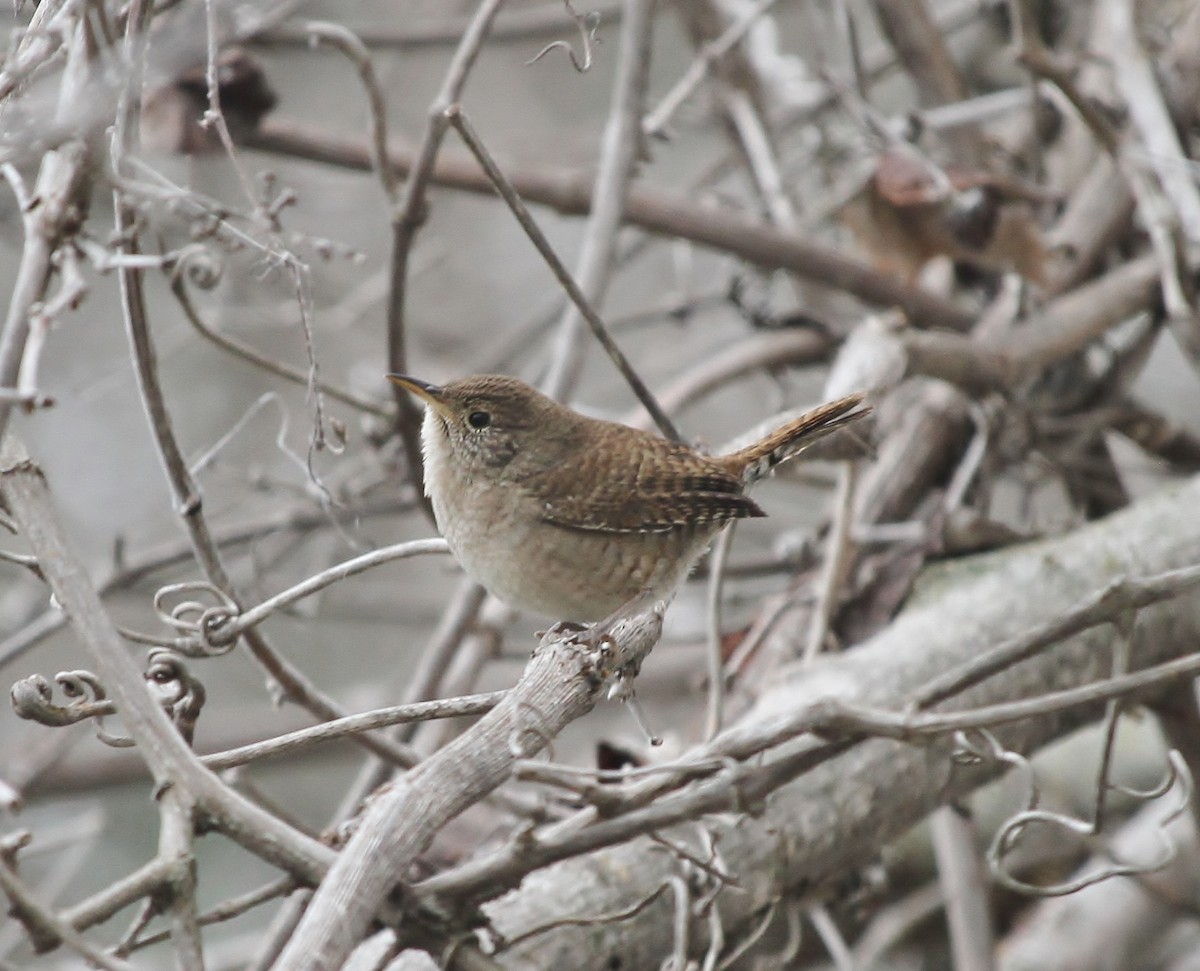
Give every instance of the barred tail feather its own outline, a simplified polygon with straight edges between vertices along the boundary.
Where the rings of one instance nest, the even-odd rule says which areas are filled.
[[[871,407],[863,405],[865,394],[856,393],[819,406],[779,428],[762,439],[738,451],[718,459],[729,471],[740,476],[747,485],[764,477],[777,465],[793,457],[813,443],[834,431],[869,414]]]

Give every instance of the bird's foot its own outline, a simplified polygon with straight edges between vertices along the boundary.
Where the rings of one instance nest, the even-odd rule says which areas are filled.
[[[548,630],[537,632],[536,636],[543,638],[547,636],[551,636],[557,638],[564,638],[569,635],[581,633],[589,629],[590,625],[567,620],[560,620],[551,626]]]

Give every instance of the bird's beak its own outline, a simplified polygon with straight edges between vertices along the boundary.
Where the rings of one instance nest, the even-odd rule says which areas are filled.
[[[409,376],[389,373],[387,377],[389,381],[409,392],[442,414],[447,414],[447,408],[442,389],[438,386]]]

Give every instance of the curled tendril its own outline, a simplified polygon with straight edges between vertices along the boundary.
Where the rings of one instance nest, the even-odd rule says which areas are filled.
[[[97,676],[86,669],[58,673],[53,679],[69,702],[60,705],[53,701],[53,687],[44,676],[37,674],[15,682],[9,693],[14,711],[18,716],[51,727],[64,727],[91,719],[98,739],[106,745],[123,748],[134,746],[134,741],[127,736],[111,734],[105,727],[104,718],[117,714],[117,709]],[[181,658],[171,651],[157,647],[149,653],[147,667],[143,676],[157,700],[190,744],[197,719],[206,699],[204,686],[189,673]]]
[[[111,734],[105,726],[104,719],[115,711],[103,685],[95,674],[85,670],[78,670],[56,674],[56,680],[68,698],[76,699],[80,704],[108,704],[111,710],[97,710],[92,716],[95,722],[94,730],[97,737],[103,743],[112,747],[124,748],[133,746],[133,740],[127,736]]]
[[[598,12],[592,10],[586,14],[580,14],[575,11],[569,0],[564,0],[565,7],[576,24],[579,32],[583,56],[581,60],[570,43],[563,40],[556,40],[543,47],[536,55],[526,62],[526,66],[533,65],[553,49],[565,50],[572,65],[577,72],[584,73],[591,69],[593,45],[598,45],[599,41],[596,35],[602,19]]]
[[[33,675],[15,683],[9,693],[15,713],[20,717],[51,727],[62,727],[93,719],[97,738],[104,743],[113,747],[130,747],[134,742],[125,736],[112,735],[104,726],[104,719],[116,713],[115,705],[107,698],[105,689],[95,674],[84,669],[57,673],[54,680],[65,696],[70,700],[67,705],[53,703],[53,688],[43,675]]]
[[[951,758],[955,764],[967,766],[998,762],[1004,763],[1016,769],[1021,778],[1025,793],[1023,804],[1026,810],[1034,810],[1041,799],[1033,766],[1027,758],[1019,753],[1005,748],[991,732],[983,727],[956,732],[953,737],[954,747]]]
[[[188,282],[202,290],[210,290],[216,287],[223,275],[224,263],[210,248],[200,243],[194,243],[178,250],[173,256],[171,271],[172,284],[184,275]]]
[[[1176,858],[1177,846],[1166,828],[1187,810],[1193,797],[1194,781],[1182,756],[1176,749],[1168,751],[1168,769],[1162,783],[1144,792],[1114,786],[1124,792],[1148,799],[1160,798],[1175,788],[1178,799],[1157,822],[1156,835],[1162,848],[1156,859],[1135,863],[1115,859],[1075,878],[1048,886],[1030,884],[1014,876],[1006,869],[1004,858],[1015,843],[1021,830],[1033,823],[1044,823],[1083,837],[1095,836],[1095,822],[1050,811],[1028,809],[1013,815],[995,834],[987,854],[988,865],[997,881],[1016,892],[1043,897],[1064,896],[1096,883],[1118,876],[1135,876],[1155,872],[1169,865]]]
[[[82,682],[82,676],[87,675],[93,683],[97,683],[89,672],[75,671],[57,675],[55,681],[67,696],[74,699],[67,705],[53,703],[53,687],[43,675],[35,674],[14,683],[10,691],[10,699],[16,716],[51,727],[61,727],[71,725],[94,717],[115,713],[115,707],[110,700],[106,699],[102,690],[97,695],[89,699],[82,691],[76,690]]]
[[[156,647],[149,652],[147,667],[143,676],[151,691],[171,718],[188,744],[192,744],[196,722],[206,700],[206,692],[201,682],[191,675],[182,658],[174,651]]]
[[[207,581],[188,581],[164,586],[156,591],[153,602],[155,613],[162,622],[174,629],[181,640],[173,647],[179,652],[192,657],[207,657],[218,656],[228,652],[236,642],[236,637],[223,637],[222,632],[239,614],[238,606],[229,596]],[[168,608],[166,603],[169,597],[189,594],[204,594],[217,601],[214,605],[197,600],[184,600]]]

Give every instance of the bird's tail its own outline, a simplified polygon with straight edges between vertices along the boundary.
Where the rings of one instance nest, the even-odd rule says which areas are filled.
[[[816,407],[787,423],[751,445],[718,459],[730,472],[741,477],[747,485],[764,477],[777,465],[791,458],[818,440],[838,429],[869,414],[871,410],[870,406],[864,405],[865,393],[856,393]]]

